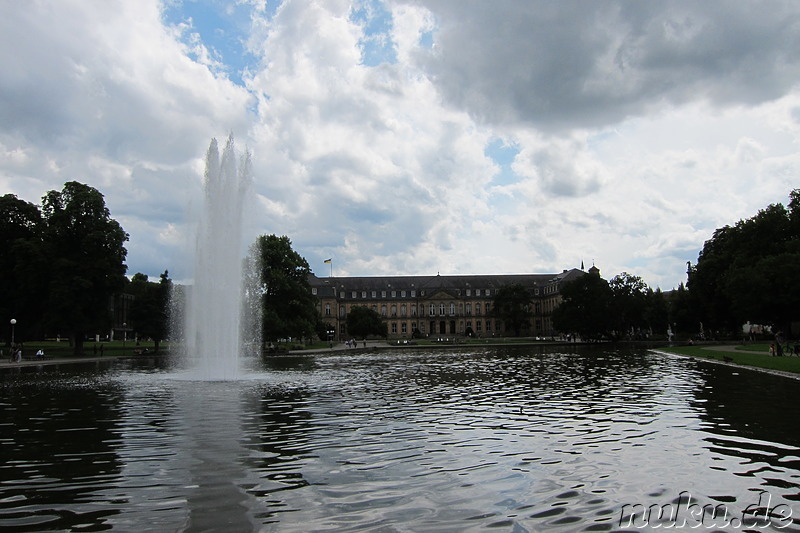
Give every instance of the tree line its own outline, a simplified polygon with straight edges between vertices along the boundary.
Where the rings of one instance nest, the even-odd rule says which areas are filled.
[[[16,341],[61,337],[69,339],[76,355],[82,354],[85,339],[98,333],[110,331],[113,325],[113,298],[131,294],[126,323],[138,336],[154,340],[156,350],[169,333],[171,302],[180,309],[185,293],[182,287],[174,286],[166,269],[156,283],[143,273],[136,273],[128,280],[125,243],[130,238],[118,222],[112,218],[101,192],[88,185],[72,181],[66,183],[61,191],[47,191],[39,206],[8,193],[0,198],[0,296],[0,316],[7,327],[0,329],[0,337],[7,345],[11,343],[11,319],[15,321]],[[245,261],[259,267],[249,275],[258,277],[252,286],[259,300],[264,338],[270,340],[291,337],[306,338],[323,329],[308,282],[310,266],[291,246],[291,241],[286,236],[264,235],[255,240]]]
[[[646,331],[665,331],[668,327],[673,333],[691,337],[738,337],[742,335],[742,326],[747,323],[769,326],[775,332],[796,333],[800,320],[800,277],[796,274],[800,266],[800,188],[790,192],[788,208],[779,203],[763,208],[754,216],[717,229],[700,252],[696,264],[687,266],[687,285],[682,284],[668,295],[647,286],[641,278],[624,272],[607,282],[598,275],[586,275],[563,286],[561,292],[563,300],[553,313],[553,325],[560,331],[575,332],[588,339],[610,338],[616,339]]]
[[[787,331],[800,321],[800,277],[796,274],[800,261],[800,189],[792,190],[787,208],[780,204],[770,205],[751,218],[717,229],[704,246],[695,265],[688,265],[688,283],[667,294],[649,287],[641,277],[624,272],[607,281],[592,271],[560,287],[562,301],[552,314],[553,329],[563,333],[575,333],[585,339],[621,339],[671,331],[686,336],[739,334],[741,325],[748,321]],[[123,293],[134,295],[128,316],[140,336],[152,338],[157,344],[168,336],[170,294],[177,292],[166,270],[155,283],[142,273],[126,278],[127,234],[109,213],[102,194],[95,188],[74,181],[66,183],[61,191],[49,191],[38,206],[9,194],[0,197],[0,270],[0,315],[6,324],[15,318],[20,340],[59,335],[68,337],[79,355],[86,335],[111,329],[110,300]],[[308,282],[311,269],[286,236],[262,235],[252,244],[245,262],[257,268],[246,268],[259,306],[264,339],[328,337]],[[493,311],[517,336],[530,328],[534,298],[526,287],[510,285],[495,292]],[[378,314],[356,308],[347,318],[348,331],[357,336],[386,335],[386,325]],[[0,335],[9,344],[8,330]]]

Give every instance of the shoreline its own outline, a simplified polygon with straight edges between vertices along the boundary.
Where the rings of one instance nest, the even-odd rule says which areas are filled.
[[[126,355],[91,356],[50,358],[42,360],[32,359],[23,360],[19,362],[14,362],[4,359],[0,364],[0,370],[5,369],[29,367],[88,363],[130,359],[136,359],[146,357],[164,357],[166,353],[158,354]]]
[[[382,341],[367,341],[367,346],[348,347],[341,343],[336,344],[331,348],[319,348],[304,350],[290,350],[286,352],[273,354],[264,354],[264,357],[282,357],[323,355],[347,353],[358,354],[373,351],[443,349],[451,350],[508,347],[539,347],[543,348],[588,346],[614,343],[598,343],[555,341],[501,342],[481,344],[461,343],[424,344],[388,344]],[[30,367],[49,366],[94,363],[130,359],[136,359],[168,356],[167,352],[145,354],[115,355],[52,358],[43,360],[32,359],[14,362],[3,359],[0,363],[0,370]],[[678,353],[666,350],[667,347],[645,347],[649,350],[668,355],[740,369],[755,371],[796,380],[800,380],[800,373],[796,373],[736,363],[718,359]],[[741,352],[733,345],[708,345],[703,348],[708,351],[727,352]],[[762,352],[748,352],[760,354]]]
[[[653,349],[653,351],[678,357],[692,359],[696,361],[709,363],[770,374],[776,376],[789,378],[795,380],[800,380],[800,373],[789,372],[761,367],[745,365],[712,358],[707,358],[691,355],[683,354],[657,349]],[[736,351],[734,345],[716,345],[712,347],[703,348],[711,351]],[[750,352],[744,351],[747,353],[761,354],[761,352]]]

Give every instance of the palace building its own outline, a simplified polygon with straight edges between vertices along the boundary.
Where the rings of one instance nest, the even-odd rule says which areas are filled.
[[[550,336],[555,334],[551,320],[552,313],[561,301],[560,288],[564,283],[586,274],[582,269],[572,269],[555,274],[464,275],[345,277],[333,277],[321,278],[311,274],[309,280],[312,292],[318,299],[318,310],[333,339],[347,339],[346,318],[352,307],[365,306],[380,314],[387,325],[388,337],[399,339],[415,336],[442,337],[474,336],[479,337],[503,336],[507,334],[504,324],[493,312],[493,301],[497,291],[503,286],[520,283],[530,291],[533,306],[531,328],[523,333],[530,336]]]

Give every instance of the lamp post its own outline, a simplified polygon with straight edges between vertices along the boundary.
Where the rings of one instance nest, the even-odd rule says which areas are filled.
[[[13,317],[10,321],[11,327],[11,343],[12,347],[14,345],[15,333],[15,326],[17,322]]]
[[[123,322],[123,354],[125,350],[125,345],[127,338],[127,323]]]

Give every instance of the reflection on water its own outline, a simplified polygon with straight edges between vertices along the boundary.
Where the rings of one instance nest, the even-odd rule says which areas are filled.
[[[562,353],[519,347],[462,351],[398,352],[272,359],[265,370],[239,382],[195,382],[176,379],[171,373],[148,364],[6,370],[0,377],[0,528],[17,531],[65,530],[222,531],[543,531],[612,531],[622,529],[656,529],[655,517],[642,515],[642,508],[677,506],[687,495],[699,505],[721,505],[738,520],[746,509],[774,512],[754,529],[791,531],[800,524],[800,434],[796,422],[800,405],[800,381],[718,366],[651,352],[585,349]],[[744,529],[742,522],[728,522],[729,529]],[[792,509],[792,518],[777,514]]]

